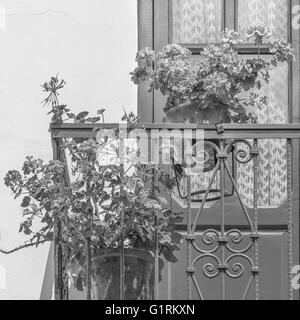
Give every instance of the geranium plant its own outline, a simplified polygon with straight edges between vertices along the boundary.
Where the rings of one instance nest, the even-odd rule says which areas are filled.
[[[226,122],[257,122],[257,109],[267,103],[267,97],[258,94],[263,82],[269,83],[270,77],[270,71],[278,66],[278,62],[291,62],[294,58],[292,46],[285,41],[273,39],[268,27],[261,23],[257,23],[248,28],[247,35],[248,40],[253,41],[258,48],[258,55],[254,57],[244,57],[238,54],[238,47],[242,43],[239,32],[226,29],[221,35],[221,43],[216,45],[207,45],[201,53],[198,63],[191,62],[191,51],[177,44],[169,44],[160,51],[156,53],[149,48],[145,48],[138,52],[136,59],[138,66],[131,74],[133,82],[137,84],[141,82],[149,83],[149,91],[158,90],[168,98],[164,110],[168,119],[168,112],[172,109],[178,113],[185,112],[190,109],[194,114],[199,113],[200,120],[207,124],[204,110],[210,108],[213,113],[217,113],[222,108],[228,113],[220,118]],[[266,58],[261,56],[261,47],[264,42],[268,45],[271,56]],[[191,115],[187,121],[195,122]],[[210,120],[217,122],[214,117]]]
[[[169,208],[166,199],[160,196],[160,186],[162,182],[171,189],[174,183],[170,176],[156,166],[152,165],[143,165],[137,162],[130,162],[130,157],[135,155],[129,153],[126,167],[121,163],[103,164],[99,155],[104,148],[112,145],[112,141],[104,134],[97,134],[98,138],[82,139],[66,139],[63,143],[63,148],[70,159],[71,177],[71,183],[66,185],[66,176],[67,168],[66,163],[59,161],[51,161],[46,164],[43,160],[32,157],[27,157],[23,165],[21,172],[14,170],[9,171],[5,178],[5,185],[10,188],[16,198],[21,197],[21,211],[23,218],[19,231],[29,237],[29,241],[20,247],[10,251],[1,250],[2,253],[8,253],[31,246],[37,246],[54,239],[54,223],[60,221],[63,237],[59,240],[67,257],[67,269],[77,289],[87,288],[87,299],[91,298],[93,280],[97,278],[97,264],[93,262],[95,257],[103,256],[110,249],[117,249],[122,247],[147,251],[153,257],[157,243],[159,247],[159,255],[172,262],[177,262],[174,254],[182,240],[181,235],[175,231],[175,224],[181,221],[181,217],[172,213]],[[60,123],[67,119],[72,119],[76,122],[90,122],[94,123],[103,119],[103,110],[98,111],[99,117],[87,118],[87,111],[75,115],[65,106],[61,106],[58,101],[57,91],[66,84],[55,77],[43,87],[49,94],[45,102],[51,107],[52,121]],[[138,127],[137,118],[132,114],[126,113],[123,118],[131,130]],[[127,292],[131,287],[131,293],[138,290],[128,283]],[[118,155],[120,150],[114,146],[113,151]],[[109,282],[107,282],[105,290],[108,290]],[[104,292],[102,298],[107,298]]]

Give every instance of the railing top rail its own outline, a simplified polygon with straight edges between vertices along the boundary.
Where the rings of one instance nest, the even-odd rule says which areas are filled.
[[[195,130],[197,129],[204,130],[204,137],[207,139],[279,139],[300,139],[300,124],[262,124],[258,125],[254,124],[222,124],[222,130],[217,130],[216,126],[212,125],[182,124],[177,124],[156,123],[152,124],[140,124],[146,131],[155,130],[185,130],[190,129]],[[50,131],[53,138],[86,138],[96,136],[96,129],[115,129],[119,128],[120,123],[92,124],[74,124],[70,123],[66,124],[54,124],[50,124]]]

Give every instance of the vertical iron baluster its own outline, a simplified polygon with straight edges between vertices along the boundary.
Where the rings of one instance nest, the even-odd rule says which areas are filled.
[[[287,139],[287,181],[288,203],[288,261],[289,283],[289,299],[293,301],[293,289],[292,284],[293,276],[292,272],[293,264],[293,207],[292,200],[293,190],[293,186],[292,171],[293,173],[292,164],[292,141],[291,139]]]
[[[120,300],[124,300],[125,281],[124,276],[125,278],[125,269],[124,265],[125,261],[124,237],[124,223],[125,225],[124,216],[124,189],[123,185],[124,177],[125,152],[124,143],[123,137],[120,134],[120,156],[121,176],[121,180],[122,180],[120,188],[120,194],[122,199],[121,208],[121,230],[120,251]]]
[[[69,259],[69,254],[65,247],[62,247],[62,283],[63,285],[62,300],[69,300],[69,276],[67,271],[67,267]],[[64,182],[66,186],[70,186],[71,182],[70,183],[70,178],[68,170],[67,161],[67,153],[66,149],[64,149],[60,148],[60,160],[64,163],[65,167],[64,178]],[[61,228],[61,235],[63,238],[63,231]]]
[[[154,300],[159,300],[159,271],[160,273],[159,266],[159,249],[158,224],[158,218],[157,213],[154,213],[154,217],[155,221],[154,220],[155,226],[155,247],[154,268]],[[159,151],[158,156],[158,162],[155,163],[163,163],[162,154],[161,149],[162,151],[162,146],[163,142],[161,138],[156,142],[158,145],[157,146]],[[152,156],[151,147],[153,146],[150,146],[149,154],[151,155],[149,161],[150,164],[151,162]],[[150,143],[155,143],[154,140]],[[155,172],[154,168],[153,170],[153,174]],[[156,179],[156,177],[153,178]]]
[[[155,236],[155,259],[154,274],[155,272],[154,281],[155,281],[154,286],[154,300],[158,300],[159,298],[159,248],[158,229],[158,220],[156,212],[155,215],[155,229],[156,227]]]
[[[258,149],[258,141],[256,138],[253,143],[253,195],[254,217],[254,223],[255,237],[253,238],[254,244],[254,260],[255,270],[253,270],[253,274],[255,282],[255,300],[259,300],[259,275],[258,271],[259,263],[259,256],[258,235],[258,198],[259,194],[258,185],[258,158],[259,154]]]
[[[192,231],[191,225],[192,221],[191,213],[191,177],[189,173],[187,176],[187,299],[190,300],[192,299],[192,274],[191,270],[192,266],[192,245],[191,241]]]
[[[63,279],[63,257],[61,245],[61,223],[56,215],[54,215],[53,227],[54,245],[54,300],[63,300],[63,292],[64,292],[63,288],[64,284]],[[60,141],[52,137],[53,156],[53,160],[61,160]]]
[[[160,273],[159,266],[159,251],[158,222],[158,218],[157,213],[153,212],[154,216],[155,234],[155,240],[154,261],[154,268],[153,272],[154,272],[153,276],[154,282],[154,292],[150,292],[152,298],[153,295],[154,300],[159,300],[159,271]],[[150,138],[150,143],[148,143],[148,162],[149,164],[153,163],[155,164],[159,163],[163,163],[161,157],[162,157],[161,152],[162,143],[161,139],[155,140],[156,139],[151,140]],[[154,157],[157,157],[157,150],[159,150],[158,155],[158,160],[156,159],[158,161],[155,161]],[[153,169],[152,173],[154,174],[155,173],[155,169]],[[146,294],[146,298],[148,294],[148,292],[147,291]],[[156,179],[156,177],[153,178]]]
[[[227,157],[223,156],[224,152],[224,142],[222,139],[220,142],[220,149],[222,156],[220,155],[221,164],[220,169],[220,174],[221,202],[221,238],[224,239],[226,238],[225,229],[225,168],[224,161],[225,163]],[[222,300],[226,300],[226,289],[225,285],[226,270],[224,269],[225,265],[226,256],[225,255],[225,244],[223,241],[221,243],[222,257],[221,289],[222,291]]]
[[[62,250],[60,242],[61,236],[61,223],[57,217],[54,217],[54,263],[55,267],[54,271],[55,273],[54,286],[55,296],[55,300],[63,300],[63,287],[62,272],[63,274],[62,267]]]
[[[125,254],[124,249],[124,233],[122,229],[121,241],[121,245],[120,260],[120,300],[124,300],[124,288],[125,290],[124,278],[125,274],[124,273],[124,258]],[[122,207],[121,216],[121,227],[123,230],[124,226],[124,211]]]
[[[86,269],[87,275],[86,273],[87,291],[87,300],[92,300],[92,290],[91,275],[92,271],[91,266],[91,258],[92,260],[91,253],[91,239],[92,238],[88,237],[86,239],[86,253],[87,265]]]

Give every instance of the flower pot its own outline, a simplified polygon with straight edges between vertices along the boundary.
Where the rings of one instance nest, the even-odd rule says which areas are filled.
[[[230,123],[231,121],[230,113],[227,107],[217,102],[211,104],[205,108],[200,104],[192,103],[188,102],[178,107],[175,107],[166,112],[164,121],[167,123],[196,123],[200,125],[205,124],[211,124]],[[203,172],[208,172],[212,170],[216,165],[216,157],[215,150],[211,146],[205,145],[204,150],[206,153],[209,160],[205,162]],[[208,140],[217,145],[218,145],[218,140]],[[195,145],[196,141],[193,141],[193,145]]]
[[[153,275],[154,267],[154,258],[152,253],[144,250],[136,249],[125,249],[124,266],[124,300],[151,300],[154,287]],[[120,249],[111,249],[106,251],[104,255],[94,258],[92,264],[92,295],[94,300],[120,300]]]

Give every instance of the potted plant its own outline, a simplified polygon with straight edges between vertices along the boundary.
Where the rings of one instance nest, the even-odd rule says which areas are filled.
[[[238,47],[241,42],[239,33],[235,31],[226,29],[221,35],[221,43],[216,45],[207,45],[200,54],[201,58],[199,63],[191,63],[191,51],[177,44],[169,44],[160,51],[156,53],[149,48],[145,48],[138,52],[136,59],[138,66],[131,74],[133,82],[137,84],[141,82],[149,83],[149,91],[158,90],[168,99],[164,108],[165,116],[164,121],[170,123],[196,123],[200,124],[241,123],[257,123],[257,110],[267,103],[267,97],[258,93],[262,86],[262,82],[268,83],[270,79],[270,71],[278,66],[278,62],[288,62],[295,58],[290,44],[282,40],[271,39],[271,34],[268,27],[260,23],[250,26],[247,32],[247,39],[254,39],[255,44],[258,48],[258,56],[246,58],[238,54]],[[261,47],[264,40],[268,41],[269,50],[272,55],[270,59],[261,56]],[[207,146],[206,150],[212,157],[213,149]],[[207,172],[214,167],[214,163],[210,163],[206,169]]]
[[[163,263],[162,258],[172,262],[177,262],[174,254],[182,240],[182,236],[175,231],[175,224],[183,219],[169,210],[167,201],[159,193],[159,183],[163,183],[171,188],[174,182],[167,174],[154,165],[143,165],[129,160],[133,153],[128,153],[129,167],[124,169],[124,165],[118,161],[104,164],[101,156],[107,146],[112,147],[113,143],[103,130],[96,138],[84,139],[66,139],[63,143],[63,148],[70,159],[71,183],[66,185],[66,163],[59,161],[51,161],[47,163],[40,159],[27,156],[21,171],[10,170],[5,177],[5,185],[11,189],[16,198],[22,197],[21,209],[23,218],[19,231],[29,236],[29,242],[20,247],[10,251],[1,250],[2,253],[8,253],[31,246],[37,246],[54,239],[54,227],[56,220],[61,223],[62,236],[59,240],[67,260],[66,266],[69,276],[76,288],[80,290],[87,289],[87,299],[107,300],[120,298],[120,250],[124,250],[124,299],[150,299],[153,291],[154,253],[158,250],[160,258],[160,269]],[[66,84],[55,77],[42,86],[48,94],[45,103],[51,106],[52,122],[60,123],[71,118],[76,122],[90,122],[95,123],[103,119],[103,110],[99,111],[97,117],[88,118],[88,111],[75,115],[64,105],[58,103],[58,91]],[[136,117],[132,114],[125,114],[123,120],[127,121],[130,130],[138,126]],[[118,160],[119,149],[114,144],[113,150]]]

